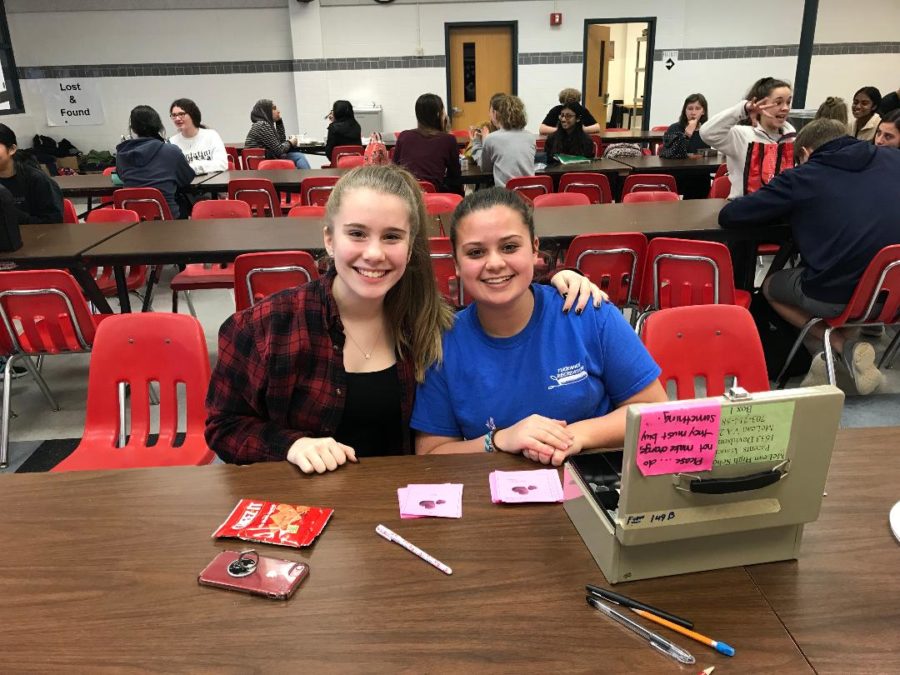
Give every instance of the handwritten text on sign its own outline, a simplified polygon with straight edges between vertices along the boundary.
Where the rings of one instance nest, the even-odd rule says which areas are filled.
[[[44,88],[44,95],[46,107],[48,126],[95,125],[104,123],[104,116],[97,83],[90,80],[67,79],[69,80],[52,80],[47,82]]]
[[[642,410],[637,451],[637,461],[639,469],[644,476],[670,474],[685,471],[702,471],[711,469],[716,452],[720,424],[721,406],[717,404],[691,404],[683,407],[668,405],[659,410],[647,409]]]
[[[750,464],[771,461],[779,461],[785,458],[790,436],[794,411],[794,401],[755,403],[726,406],[722,408],[718,450],[715,456],[714,466],[723,466],[739,464]]]

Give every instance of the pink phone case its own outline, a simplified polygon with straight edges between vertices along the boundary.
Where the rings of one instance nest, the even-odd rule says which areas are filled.
[[[260,556],[255,570],[246,576],[236,577],[228,573],[228,567],[242,555],[238,551],[223,551],[212,560],[198,577],[198,584],[264,596],[273,599],[286,600],[290,598],[309,573],[309,567],[306,563]]]

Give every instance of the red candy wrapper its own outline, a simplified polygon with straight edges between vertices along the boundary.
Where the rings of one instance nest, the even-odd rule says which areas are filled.
[[[212,535],[214,538],[233,537],[248,541],[267,543],[298,548],[309,546],[323,530],[334,511],[330,508],[291,505],[260,500],[242,499],[227,518]]]

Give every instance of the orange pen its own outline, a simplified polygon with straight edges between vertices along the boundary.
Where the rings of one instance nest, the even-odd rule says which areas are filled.
[[[707,645],[713,648],[720,653],[729,656],[734,656],[735,652],[734,648],[723,642],[717,641],[691,630],[682,627],[658,616],[649,612],[640,609],[630,608],[635,613],[653,622],[668,628],[694,640]]]

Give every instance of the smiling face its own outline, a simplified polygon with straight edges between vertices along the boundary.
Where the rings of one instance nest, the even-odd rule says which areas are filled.
[[[466,291],[478,304],[493,307],[507,307],[528,296],[537,257],[538,239],[531,239],[528,227],[520,214],[508,206],[496,205],[489,208],[476,210],[463,217],[457,225],[455,256],[458,274]]]
[[[792,98],[792,90],[788,87],[779,87],[772,90],[768,95],[769,103],[776,104],[760,116],[760,120],[763,125],[770,130],[776,130],[781,128],[786,121],[791,108]]]
[[[699,120],[706,112],[702,104],[698,102],[687,103],[685,107],[685,115],[688,121]]]
[[[853,115],[857,120],[862,119],[867,119],[874,113],[874,103],[868,95],[862,92],[859,92],[854,96],[851,109]]]
[[[324,235],[326,248],[333,257],[337,273],[334,289],[337,300],[382,302],[390,289],[398,283],[406,270],[410,252],[411,225],[409,212],[404,200],[394,195],[380,193],[368,188],[358,188],[348,191],[343,197],[340,208],[335,215],[331,232],[326,227]]]
[[[875,145],[885,147],[900,148],[900,131],[895,123],[884,121],[880,123],[876,132],[874,140]]]
[[[576,113],[565,106],[560,112],[559,117],[560,127],[565,130],[571,129],[575,124],[577,120]]]
[[[170,117],[177,131],[181,132],[186,136],[191,136],[197,129],[188,113],[178,106],[173,106],[170,111]]]

